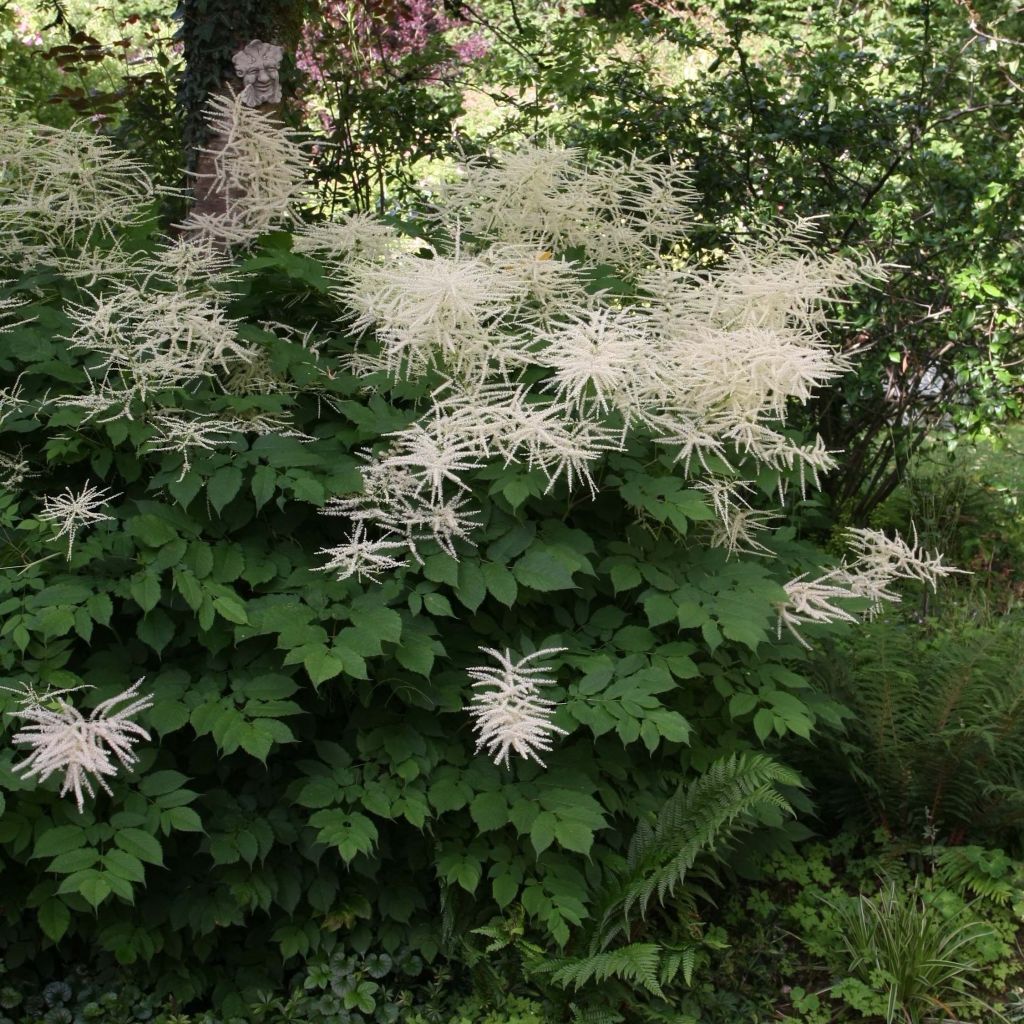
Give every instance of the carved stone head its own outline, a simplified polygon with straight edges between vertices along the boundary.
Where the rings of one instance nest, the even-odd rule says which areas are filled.
[[[242,103],[251,107],[280,102],[282,96],[279,78],[279,68],[283,55],[283,47],[254,40],[232,57],[236,73],[243,80]]]

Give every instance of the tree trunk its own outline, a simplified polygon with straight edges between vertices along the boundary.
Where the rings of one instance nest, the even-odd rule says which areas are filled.
[[[231,59],[254,39],[281,47],[284,52],[279,74],[285,97],[293,93],[297,77],[295,58],[306,13],[316,5],[312,0],[181,0],[178,10],[181,26],[177,36],[184,46],[185,67],[178,98],[185,111],[185,160],[193,189],[192,214],[222,216],[226,211],[228,198],[215,187],[214,165],[218,148],[218,138],[210,136],[203,117],[205,103],[212,94],[241,90],[244,86]],[[274,109],[283,114],[287,111],[287,102],[273,105],[261,105],[261,109]]]

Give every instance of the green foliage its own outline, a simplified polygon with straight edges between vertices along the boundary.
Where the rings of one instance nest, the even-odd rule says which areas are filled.
[[[492,1008],[476,997],[472,997],[458,1004],[449,1015],[433,1013],[415,1013],[407,1018],[408,1024],[550,1024],[556,1019],[548,1016],[543,1005],[535,1000],[514,996],[502,1001],[498,1008]]]
[[[1019,899],[1021,887],[1020,864],[1001,850],[992,850],[973,845],[965,846],[942,847],[935,851],[935,877],[943,887],[991,901],[1003,907]],[[1018,915],[1022,908],[1017,906],[1013,908]]]
[[[871,988],[881,987],[886,996],[885,1021],[890,1024],[897,1018],[910,1024],[920,1024],[938,1014],[958,1016],[977,965],[965,953],[965,949],[991,934],[982,924],[969,921],[953,928],[938,909],[922,903],[915,891],[899,891],[895,883],[890,884],[874,898],[862,895],[850,906],[836,908],[841,934],[850,958],[848,970]]]
[[[953,563],[971,569],[974,575],[960,581],[961,586],[946,593],[943,604],[964,603],[972,611],[986,603],[1000,610],[1015,602],[1020,582],[1020,568],[1024,561],[1024,538],[1017,506],[1024,486],[1019,474],[1020,458],[1017,448],[1020,432],[1019,427],[1009,427],[1001,441],[982,440],[972,444],[960,441],[951,451],[939,443],[923,449],[906,468],[903,479],[890,498],[875,510],[871,519],[875,526],[909,532],[912,523],[926,547],[943,551]],[[935,603],[923,595],[922,613],[929,614]],[[953,611],[939,606],[940,614],[949,615]]]
[[[861,847],[853,833],[843,833],[830,842],[805,843],[795,851],[776,852],[761,862],[757,879],[732,888],[709,923],[709,936],[717,940],[718,948],[709,947],[709,963],[682,1006],[705,1024],[775,1019],[792,1024],[856,1024],[887,1019],[890,992],[896,987],[897,1020],[908,1021],[930,1004],[936,1020],[999,1020],[1009,1013],[1022,979],[1016,942],[1022,925],[1019,881],[1021,865],[998,850],[986,850],[977,857],[1004,873],[1015,893],[1008,904],[977,898],[947,877],[939,865],[959,847],[894,848],[876,842]],[[933,996],[958,1008],[948,1016],[930,1000]],[[902,998],[911,1017],[903,1016]]]
[[[778,823],[790,806],[777,789],[778,785],[799,786],[799,777],[762,755],[734,755],[713,763],[701,777],[666,801],[652,823],[641,821],[631,841],[625,871],[606,900],[591,947],[606,947],[615,937],[634,933],[633,911],[645,918],[654,895],[663,907],[669,897],[685,906],[693,903],[681,891],[699,858],[721,854],[738,833],[748,830],[756,821]]]
[[[569,992],[579,1012],[627,1012],[654,1020],[673,1020],[671,991],[692,984],[695,967],[706,959],[698,903],[707,899],[706,885],[717,882],[714,867],[738,836],[764,823],[778,824],[789,805],[777,787],[798,785],[798,778],[763,755],[746,754],[719,759],[697,780],[681,788],[636,829],[623,864],[612,867],[607,884],[599,895],[592,923],[584,928],[564,956],[553,956],[530,942],[519,943],[527,977]],[[503,935],[500,926],[477,929],[492,939],[491,951],[505,947],[515,936]]]
[[[321,265],[295,253],[282,233],[242,264],[237,282],[208,284],[258,353],[269,388],[227,391],[208,382],[160,396],[165,407],[224,416],[284,415],[313,441],[242,433],[184,466],[182,454],[152,450],[153,427],[141,406],[129,416],[91,416],[59,400],[89,391],[88,357],[68,345],[70,303],[86,301],[81,283],[41,264],[0,292],[24,299],[23,324],[0,337],[1,372],[21,388],[18,406],[3,423],[5,450],[26,460],[30,477],[0,494],[1,686],[93,687],[75,695],[85,712],[141,676],[156,702],[139,720],[153,735],[137,764],[81,815],[57,794],[58,778],[37,786],[17,776],[9,744],[0,755],[0,854],[7,901],[0,913],[0,935],[10,966],[48,973],[67,959],[122,965],[158,998],[207,999],[228,1016],[242,1013],[260,992],[282,991],[292,970],[311,958],[409,950],[429,961],[460,953],[457,937],[503,913],[539,948],[561,956],[627,861],[629,837],[676,793],[719,757],[841,719],[841,710],[800,676],[803,648],[773,637],[782,580],[815,564],[819,553],[781,530],[771,541],[779,560],[761,565],[705,547],[706,499],[681,487],[672,457],[644,440],[609,458],[597,500],[543,487],[519,465],[492,466],[472,479],[482,525],[456,561],[430,541],[421,545],[422,560],[374,585],[317,573],[317,549],[339,543],[339,524],[317,514],[328,496],[359,491],[359,450],[412,420],[432,384],[405,384],[393,403],[364,395],[363,381],[335,367],[354,340],[332,327],[338,316]],[[543,770],[527,763],[506,771],[477,756],[464,707],[481,644],[520,650],[559,646],[556,723],[567,732]],[[773,769],[744,753],[713,783],[739,802],[691,836],[676,815],[639,866],[656,891],[728,831],[730,815],[762,806]],[[39,517],[40,498],[98,479],[113,493],[111,519],[82,532],[71,551]],[[125,243],[148,252],[147,228],[135,230]],[[777,473],[756,478],[764,495],[776,492]],[[0,711],[14,710],[15,695],[2,693]],[[688,973],[685,947],[673,963]]]
[[[894,616],[883,617],[842,643],[819,666],[818,677],[823,688],[852,711],[837,742],[813,753],[814,766],[809,770],[824,805],[842,813],[858,813],[902,836],[917,836],[926,828],[960,843],[966,838],[1020,840],[1024,682],[1021,657],[1024,635],[1019,617],[1012,615],[985,625],[937,620],[915,630]]]
[[[295,978],[290,995],[259,994],[235,1016],[225,1017],[209,1011],[184,1014],[174,1000],[161,1000],[127,983],[117,973],[97,978],[80,968],[66,971],[64,978],[34,989],[0,970],[0,1024],[67,1024],[85,1022],[96,1024],[245,1024],[505,1024],[550,1024],[541,1002],[513,996],[490,1001],[459,995],[447,972],[431,973],[416,955],[375,953],[357,956],[336,955],[315,959]]]

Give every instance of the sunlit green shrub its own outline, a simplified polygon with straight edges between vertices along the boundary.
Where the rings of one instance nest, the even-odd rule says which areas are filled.
[[[785,830],[784,810],[803,801],[791,776],[755,750],[770,737],[803,736],[841,713],[798,673],[807,639],[894,595],[895,578],[944,575],[942,560],[875,533],[851,534],[856,559],[814,579],[819,554],[769,522],[771,502],[791,502],[833,459],[784,427],[787,406],[846,368],[828,345],[823,301],[862,276],[855,260],[820,260],[790,227],[743,243],[719,276],[696,276],[659,264],[659,252],[686,233],[689,193],[677,170],[637,158],[583,165],[574,153],[537,147],[469,168],[440,207],[404,234],[365,217],[264,235],[301,191],[301,155],[263,116],[227,101],[217,115],[237,119],[214,173],[233,198],[223,218],[192,218],[189,237],[167,245],[153,231],[149,177],[82,129],[65,137],[20,121],[4,127],[0,214],[13,325],[0,339],[5,485],[0,500],[4,752],[0,753],[0,832],[6,900],[0,930],[9,967],[49,975],[69,960],[128,967],[155,999],[209,1000],[226,1015],[243,1014],[259,993],[286,991],[297,964],[396,951],[480,968],[486,928],[570,959],[583,951],[599,897],[633,881],[666,906],[692,855],[714,856],[722,839],[764,825]],[[708,805],[700,840],[657,819],[694,792],[739,796]],[[139,683],[122,715],[120,755],[105,703]],[[687,949],[701,944],[693,894],[684,933]],[[677,959],[657,985],[688,977],[693,957]],[[609,956],[629,944],[612,931],[597,940]],[[489,706],[509,715],[495,720],[469,714]],[[543,678],[524,669],[543,653]],[[495,656],[512,667],[486,676]]]

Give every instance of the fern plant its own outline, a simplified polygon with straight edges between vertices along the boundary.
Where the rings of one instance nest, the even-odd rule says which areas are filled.
[[[1001,850],[969,845],[941,848],[936,852],[934,876],[943,888],[959,892],[965,896],[972,896],[1002,906],[1021,901],[1024,896],[1024,864],[1012,858]]]
[[[577,938],[573,955],[552,957],[535,947],[525,947],[527,974],[547,978],[559,989],[596,994],[612,1003],[633,1002],[637,996],[654,997],[633,1011],[652,1020],[682,1022],[691,1019],[667,1007],[668,988],[679,978],[688,986],[704,949],[700,925],[699,902],[709,899],[702,883],[717,881],[715,867],[739,836],[767,823],[776,822],[791,809],[781,787],[801,785],[798,775],[762,754],[744,752],[719,759],[691,783],[680,787],[649,820],[639,822],[619,870],[612,874],[597,905],[593,926]],[[679,936],[683,938],[667,942],[664,936]]]
[[[1009,618],[981,627],[965,623],[935,627],[931,632],[909,630],[897,620],[880,619],[849,639],[818,666],[817,679],[828,693],[851,711],[841,741],[815,750],[807,771],[818,785],[821,802],[839,813],[865,816],[896,834],[912,838],[931,828],[951,844],[984,837],[1015,842],[1024,813],[1024,623]]]

